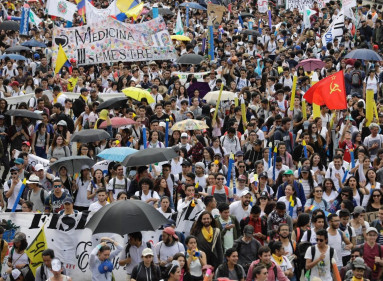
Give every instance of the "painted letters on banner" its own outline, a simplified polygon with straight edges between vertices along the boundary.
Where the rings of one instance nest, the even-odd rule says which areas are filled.
[[[314,0],[286,0],[286,10],[292,11],[293,9],[298,8],[298,9],[302,14],[305,8],[305,7],[312,8],[313,8],[314,2],[317,2],[318,4],[319,9],[322,9],[329,0],[318,0],[320,1]]]
[[[176,53],[165,23],[162,16],[147,22],[138,24],[128,24],[109,18],[102,22],[96,24],[70,28],[54,28],[53,35],[53,65],[55,65],[55,59],[57,56],[59,43],[61,44],[69,60],[75,58],[79,65],[106,63],[122,61],[139,61],[176,59]]]

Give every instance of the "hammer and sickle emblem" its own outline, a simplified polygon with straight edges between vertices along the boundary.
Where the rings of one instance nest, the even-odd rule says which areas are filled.
[[[334,82],[333,80],[330,84],[330,95],[334,92],[338,91],[341,92],[341,88],[340,90],[339,85],[334,83]],[[334,76],[330,79],[334,80],[337,78]]]

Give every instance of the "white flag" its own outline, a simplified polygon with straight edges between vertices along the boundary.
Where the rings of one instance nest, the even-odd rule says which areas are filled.
[[[268,1],[266,0],[258,0],[258,11],[261,13],[266,13],[268,9]]]
[[[47,10],[49,15],[60,17],[68,21],[72,22],[74,13],[77,11],[77,5],[74,4],[64,0],[48,0],[47,5]]]
[[[303,20],[304,20],[304,24],[305,28],[309,28],[311,27],[310,18],[313,15],[317,13],[315,12],[317,11],[309,9],[307,6],[305,8]]]
[[[34,25],[37,27],[39,27],[41,22],[43,21],[32,11],[32,10],[31,8],[29,15],[29,21]]]
[[[325,47],[328,42],[333,42],[333,40],[337,37],[342,37],[343,35],[343,30],[345,26],[344,23],[344,14],[343,9],[340,13],[339,11],[338,17],[332,22],[327,30],[324,34],[322,38],[322,43]]]
[[[100,9],[96,8],[87,0],[85,1],[86,5],[86,23],[89,25],[103,21],[110,16],[114,16],[121,13],[116,4],[117,0],[112,1],[110,4],[107,9]]]
[[[177,15],[175,31],[174,31],[176,35],[184,35],[184,33],[182,21],[180,13],[180,10],[178,10],[178,14]]]
[[[354,14],[352,8],[356,7],[356,0],[343,0],[342,6],[343,12],[344,10],[344,15],[349,18],[355,20]]]

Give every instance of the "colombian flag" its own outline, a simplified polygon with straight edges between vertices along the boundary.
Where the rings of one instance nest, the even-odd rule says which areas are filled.
[[[85,7],[85,1],[88,1],[86,0],[76,0],[76,2],[78,10],[78,14],[81,16],[83,24],[87,23],[86,22],[85,16],[86,12]]]
[[[71,65],[63,49],[61,43],[59,46],[59,50],[57,56],[56,64],[55,69],[55,74],[56,74],[61,70],[63,66],[65,66],[69,68],[71,68]]]

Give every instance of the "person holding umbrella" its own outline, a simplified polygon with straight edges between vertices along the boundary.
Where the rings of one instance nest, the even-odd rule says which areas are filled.
[[[95,247],[92,251],[90,255],[89,262],[90,269],[92,274],[92,281],[111,281],[113,278],[112,274],[113,266],[111,260],[117,256],[121,251],[124,248],[115,241],[110,238],[106,237],[101,237],[101,243]],[[107,241],[111,243],[115,246],[115,250],[111,251],[111,247],[107,245]]]

